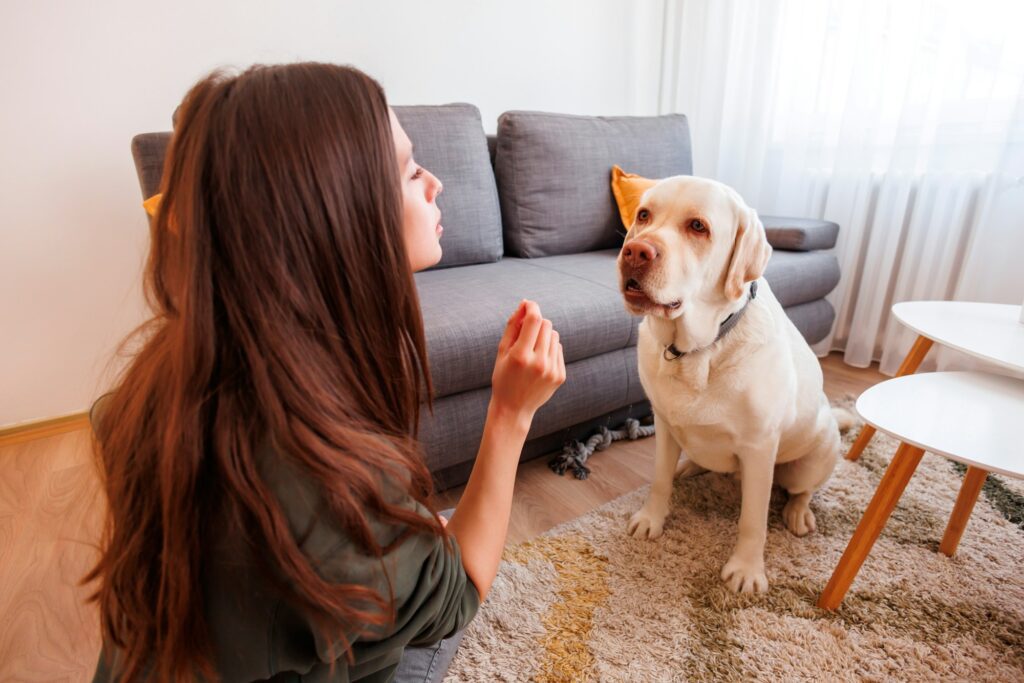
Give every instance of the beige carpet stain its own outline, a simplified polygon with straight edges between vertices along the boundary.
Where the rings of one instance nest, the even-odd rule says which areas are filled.
[[[546,629],[543,645],[544,656],[531,680],[541,683],[594,680],[594,657],[588,646],[595,610],[606,601],[610,594],[607,584],[607,559],[596,555],[592,546],[584,538],[571,535],[563,537],[542,537],[507,550],[504,555],[505,561],[526,564],[539,559],[551,562],[557,573],[557,601],[552,604],[542,619]]]
[[[798,539],[785,529],[780,516],[786,493],[774,490],[769,514],[765,564],[771,588],[767,594],[739,596],[727,591],[718,575],[735,542],[741,498],[737,479],[712,473],[676,481],[664,535],[654,542],[629,538],[625,524],[646,498],[645,486],[507,552],[494,589],[470,626],[446,681],[834,681],[1024,681],[1024,529],[1005,512],[1022,508],[1024,482],[1001,478],[997,498],[982,493],[953,559],[935,552],[963,477],[946,459],[927,453],[840,608],[832,613],[815,605],[897,447],[895,440],[877,434],[858,462],[839,461],[831,481],[811,500],[819,531]],[[844,453],[858,432],[856,428],[844,436]]]

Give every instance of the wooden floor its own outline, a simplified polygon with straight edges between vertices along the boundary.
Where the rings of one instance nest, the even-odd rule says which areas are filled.
[[[83,602],[89,593],[77,584],[95,560],[105,506],[91,455],[90,432],[84,429],[0,449],[0,681],[90,681],[99,651],[98,619],[96,610]]]
[[[91,681],[99,647],[98,624],[96,610],[84,602],[89,592],[77,582],[94,561],[104,513],[102,496],[92,460],[89,433],[83,430],[0,448],[0,681]],[[546,466],[546,457],[525,463],[519,468],[508,542],[521,542],[649,482],[653,465],[654,439],[617,443],[588,462],[593,474],[586,482],[554,475]],[[859,369],[846,366],[837,353],[822,360],[826,393],[832,398],[854,395],[885,378],[875,368]],[[441,501],[449,507],[457,501],[461,488],[441,493]]]

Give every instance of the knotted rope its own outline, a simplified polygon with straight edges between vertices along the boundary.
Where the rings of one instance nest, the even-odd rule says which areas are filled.
[[[585,443],[578,440],[571,441],[565,444],[562,451],[551,459],[548,464],[549,468],[561,477],[571,466],[574,477],[582,481],[588,478],[590,470],[585,464],[588,458],[596,451],[602,451],[608,448],[613,442],[627,438],[631,440],[635,440],[653,435],[655,431],[654,425],[642,425],[638,419],[629,418],[619,430],[612,430],[604,426],[599,427],[599,431],[587,439]]]

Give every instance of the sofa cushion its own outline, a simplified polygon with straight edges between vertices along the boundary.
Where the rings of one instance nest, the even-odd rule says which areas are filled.
[[[627,233],[633,224],[638,207],[644,193],[658,182],[626,171],[615,165],[612,169],[612,177],[611,184],[613,195],[616,201],[622,223]]]
[[[429,360],[436,396],[441,397],[473,389],[489,386],[498,344],[508,318],[523,298],[537,301],[543,313],[559,331],[566,362],[570,363],[629,346],[637,320],[625,311],[615,276],[615,252],[583,254],[562,257],[552,268],[544,267],[546,259],[528,260],[507,257],[496,263],[417,273],[416,277],[424,321]]]
[[[547,257],[529,260],[530,263],[542,268],[559,272],[603,286],[612,290],[620,303],[621,310],[625,314],[625,307],[618,289],[618,270],[617,259],[620,249],[616,248],[580,254],[573,254]],[[636,346],[639,324],[643,317],[630,315],[631,325],[628,346]]]
[[[814,219],[767,216],[760,216],[765,229],[767,238],[773,248],[778,249],[797,251],[804,251],[830,249],[835,246],[839,229],[838,224],[830,221]]]
[[[766,267],[764,275],[777,299],[784,308],[809,302],[822,298],[832,291],[838,283],[840,275],[838,261],[832,252],[793,252],[775,249]]]
[[[692,173],[690,134],[686,117],[678,114],[653,117],[596,117],[517,111],[503,113],[498,122],[495,168],[504,225],[506,251],[512,255],[529,258],[594,251],[619,246],[624,234],[615,201],[609,184],[612,166],[617,164],[646,177],[658,178]]]
[[[503,249],[501,221],[497,191],[486,138],[478,108],[468,104],[450,104],[438,106],[394,106],[394,111],[414,146],[414,157],[418,163],[440,179],[444,188],[437,201],[445,231],[441,241],[443,256],[436,268],[493,262],[501,258]]]

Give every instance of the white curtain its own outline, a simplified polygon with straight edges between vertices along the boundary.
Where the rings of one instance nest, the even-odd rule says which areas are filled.
[[[736,188],[760,213],[825,218],[842,226],[835,252],[843,274],[839,285],[829,297],[838,314],[832,333],[814,348],[820,354],[843,349],[846,363],[862,367],[877,359],[883,372],[892,375],[915,337],[889,315],[891,304],[905,300],[950,299],[1020,304],[1024,298],[1024,39],[1024,2],[1016,0],[928,1],[882,0],[665,0],[659,110],[690,116],[696,175],[716,178]],[[963,365],[963,356],[947,351],[930,366]]]

